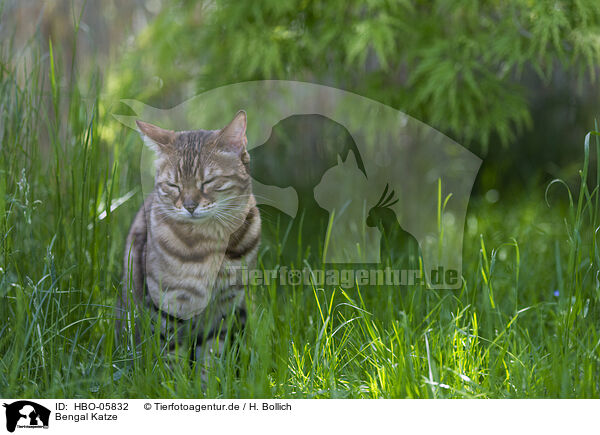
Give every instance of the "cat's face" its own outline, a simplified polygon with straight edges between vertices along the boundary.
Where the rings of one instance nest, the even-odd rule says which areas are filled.
[[[212,221],[235,229],[244,221],[240,215],[245,209],[251,193],[251,183],[248,167],[249,158],[246,149],[246,114],[240,111],[228,126],[220,130],[201,130],[178,132],[163,130],[149,124],[137,122],[146,143],[157,151],[155,187],[155,203],[161,217],[196,223]]]

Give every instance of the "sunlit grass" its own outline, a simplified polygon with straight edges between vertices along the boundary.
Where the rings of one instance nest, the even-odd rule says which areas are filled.
[[[278,287],[274,284],[250,288],[253,298],[245,334],[232,340],[231,349],[213,364],[203,382],[198,370],[187,362],[166,365],[158,338],[149,334],[136,354],[127,347],[127,339],[115,340],[113,306],[121,287],[121,256],[127,229],[141,200],[138,165],[141,142],[133,133],[115,127],[99,95],[102,84],[94,80],[81,92],[77,86],[65,85],[55,46],[47,62],[35,64],[26,72],[25,80],[19,80],[8,52],[3,52],[0,73],[0,225],[2,229],[0,294],[0,395],[4,397],[383,397],[432,398],[455,397],[600,397],[600,321],[598,277],[600,258],[597,241],[600,166],[590,167],[590,155],[598,155],[597,135],[582,138],[586,151],[581,173],[581,185],[572,190],[558,180],[545,189],[529,189],[516,198],[502,198],[494,205],[476,197],[471,201],[465,233],[462,289],[454,291],[434,291],[421,288],[368,287],[348,289],[310,286]],[[273,269],[283,264],[266,254],[261,267]],[[263,249],[277,245],[277,240],[265,240]],[[101,141],[98,131],[112,131]],[[137,326],[147,331],[142,318]]]

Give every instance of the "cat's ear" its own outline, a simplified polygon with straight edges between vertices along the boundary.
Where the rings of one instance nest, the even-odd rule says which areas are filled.
[[[231,144],[239,144],[245,147],[247,142],[246,135],[247,118],[246,111],[240,110],[229,124],[221,130],[221,138],[225,141]]]
[[[136,121],[140,133],[146,145],[156,152],[167,153],[172,150],[173,143],[176,137],[176,132],[169,130],[163,129],[155,125],[140,121]]]

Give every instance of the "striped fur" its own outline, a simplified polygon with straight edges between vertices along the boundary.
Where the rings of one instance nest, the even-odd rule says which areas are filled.
[[[234,312],[242,325],[245,319],[245,301],[243,283],[238,279],[240,267],[254,267],[260,242],[261,220],[251,188],[245,137],[246,115],[240,111],[228,126],[220,130],[202,130],[179,132],[168,131],[149,124],[138,122],[143,138],[157,152],[155,187],[134,219],[125,245],[123,291],[119,317],[124,319],[123,313],[129,312],[132,304],[149,312],[167,347],[171,349],[189,339],[197,345],[223,337],[227,330],[222,320]]]

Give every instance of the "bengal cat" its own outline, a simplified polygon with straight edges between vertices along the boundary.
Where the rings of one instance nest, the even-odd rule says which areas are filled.
[[[177,348],[185,348],[186,341],[192,344],[191,353],[194,358],[204,348],[212,351],[217,340],[221,352],[227,327],[223,320],[232,314],[242,326],[245,321],[245,297],[243,284],[239,278],[239,267],[251,268],[255,265],[261,233],[261,220],[251,188],[246,133],[247,117],[241,110],[227,126],[219,130],[170,131],[141,121],[136,121],[144,142],[156,152],[156,171],[154,188],[134,218],[125,246],[122,300],[120,304],[121,320],[130,312],[133,305],[150,313],[154,329],[160,326],[160,339],[171,353]],[[131,326],[131,322],[121,322],[120,328]]]

